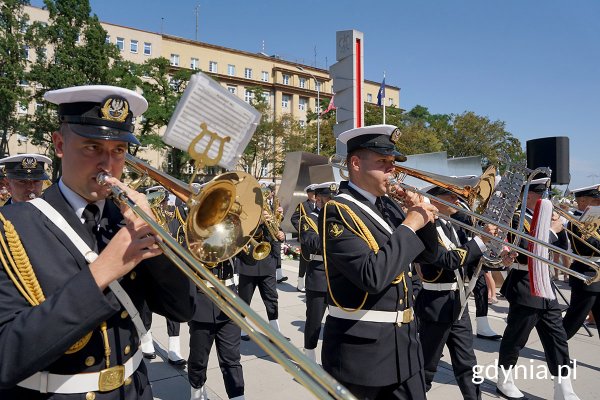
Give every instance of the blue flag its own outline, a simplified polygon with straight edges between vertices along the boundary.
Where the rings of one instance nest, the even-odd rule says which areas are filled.
[[[385,77],[384,77],[377,95],[377,104],[378,106],[382,106],[385,100]]]

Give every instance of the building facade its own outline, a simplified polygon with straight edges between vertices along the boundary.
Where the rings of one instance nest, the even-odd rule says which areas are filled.
[[[104,22],[100,22],[107,33],[106,40],[119,48],[123,59],[141,64],[152,58],[163,57],[169,60],[173,69],[185,68],[209,73],[233,94],[250,103],[252,93],[249,88],[262,87],[274,118],[288,113],[304,127],[307,123],[307,112],[312,111],[319,111],[317,97],[326,105],[334,94],[332,90],[332,81],[327,70],[288,61],[262,53],[253,53],[186,39],[166,34],[155,33]],[[23,135],[12,135],[9,144],[10,154],[45,151],[28,143]],[[364,102],[376,104],[380,82],[364,81]],[[386,84],[386,106],[400,107],[400,88]],[[32,21],[48,22],[49,17],[48,11],[36,7],[26,6],[25,11]],[[164,155],[156,151],[142,150],[139,155],[158,168],[165,162]],[[18,109],[22,113],[33,112],[35,105]],[[29,59],[33,61],[36,55],[30,54]]]

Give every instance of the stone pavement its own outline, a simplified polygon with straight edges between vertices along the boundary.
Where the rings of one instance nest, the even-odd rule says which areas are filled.
[[[289,400],[314,398],[311,394],[298,383],[256,345],[251,341],[241,343],[242,362],[245,382],[246,399],[284,399]],[[188,400],[190,393],[186,371],[175,369],[166,362],[166,350],[168,341],[165,319],[155,314],[152,330],[158,355],[157,359],[147,363],[155,399],[172,400]],[[576,362],[575,378],[573,382],[574,389],[581,399],[600,399],[600,343],[597,330],[592,328],[593,337],[588,337],[583,327],[569,342],[570,355]],[[291,338],[291,343],[299,349],[303,347],[303,330],[305,315],[305,295],[296,291],[298,265],[296,261],[284,260],[283,267],[289,281],[278,285],[280,322],[282,333]],[[549,399],[553,397],[553,382],[544,377],[545,367],[544,355],[538,335],[534,329],[521,355],[518,365],[538,379],[517,379],[517,386],[531,399]],[[479,365],[486,369],[482,373],[485,380],[482,386],[484,399],[497,399],[495,388],[494,363],[498,356],[499,343],[475,338],[474,347]],[[428,400],[450,400],[463,398],[454,381],[449,354],[446,348],[433,386],[428,393]],[[227,399],[214,347],[210,357],[207,383],[208,393],[211,400]],[[499,302],[490,306],[489,317],[491,326],[499,333],[503,333],[508,303],[500,297]],[[181,324],[182,355],[187,358],[189,338],[187,324]],[[252,308],[265,318],[264,307],[257,290],[252,301]],[[569,289],[566,283],[559,282],[558,286],[568,299]],[[474,310],[474,303],[471,297],[469,307]],[[470,314],[474,325],[474,311]],[[320,343],[316,353],[320,354]]]

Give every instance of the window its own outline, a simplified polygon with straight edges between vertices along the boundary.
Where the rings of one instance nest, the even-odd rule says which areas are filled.
[[[30,50],[29,46],[25,45],[24,47],[23,45],[23,59],[25,60],[29,60],[29,50]]]
[[[233,85],[227,85],[227,89],[230,93],[235,94],[236,94],[237,90],[237,87]]]
[[[269,73],[266,71],[262,71],[262,75],[261,80],[264,82],[268,82],[269,80]]]
[[[290,76],[285,74],[283,76],[283,84],[285,85],[289,85]]]
[[[177,54],[171,54],[170,61],[171,65],[174,66],[179,66],[179,55]]]
[[[124,47],[124,38],[118,37],[117,36],[116,43],[116,44],[120,51],[123,51]]]
[[[300,98],[299,99],[299,110],[304,111],[306,110],[308,101],[307,98],[302,97]]]
[[[17,103],[17,110],[19,114],[27,114],[28,109],[27,104],[25,104]]]
[[[245,91],[244,100],[249,104],[254,97],[254,93],[251,91],[246,89]]]
[[[198,70],[199,68],[199,59],[197,58],[191,58],[190,64],[190,68],[193,70]]]
[[[394,99],[390,98],[388,100],[388,106],[392,106],[393,104],[393,100]]]
[[[213,61],[210,61],[209,64],[209,72],[213,73],[217,73],[218,71],[218,66],[217,62]]]
[[[81,41],[81,35],[82,34],[78,33],[76,39],[76,43],[80,43]]]
[[[322,91],[321,90],[321,84],[318,80],[316,83],[316,90]]]
[[[131,40],[130,43],[130,52],[132,53],[136,53],[137,55],[138,49],[138,40]]]
[[[299,80],[299,87],[302,88],[306,88],[306,78],[300,77]]]
[[[231,76],[235,76],[235,65],[229,64],[228,65],[228,75]]]
[[[252,69],[250,68],[245,68],[244,75],[245,78],[248,79],[252,79]]]
[[[282,97],[282,108],[288,108],[289,106],[290,99],[290,95],[283,94]]]
[[[144,55],[151,55],[152,53],[152,44],[148,42],[145,42],[144,45]]]
[[[367,102],[371,103],[373,102],[372,98],[373,100],[372,94],[368,93],[370,94],[367,94]]]
[[[110,42],[110,35],[106,35],[105,42],[105,43],[109,44]]]
[[[305,128],[306,127],[306,123],[305,120],[300,120],[298,121],[301,128]]]
[[[271,95],[270,91],[264,91],[261,93],[263,101],[267,104],[270,104],[270,99]]]

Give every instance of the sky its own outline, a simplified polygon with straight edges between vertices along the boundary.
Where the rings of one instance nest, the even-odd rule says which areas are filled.
[[[424,0],[420,1],[390,0],[367,1],[361,0],[244,0],[91,0],[92,11],[103,21],[193,39],[200,41],[245,51],[275,54],[286,60],[327,69],[335,62],[335,37],[337,31],[354,29],[364,33],[364,75],[366,79],[380,82],[385,71],[387,84],[401,88],[400,108],[409,110],[416,105],[426,106],[432,114],[460,114],[467,111],[506,123],[506,130],[520,140],[524,150],[528,139],[567,135],[570,145],[571,189],[600,183],[600,122],[600,2],[595,0],[564,1],[548,0]],[[32,5],[42,5],[42,0],[33,0]]]

